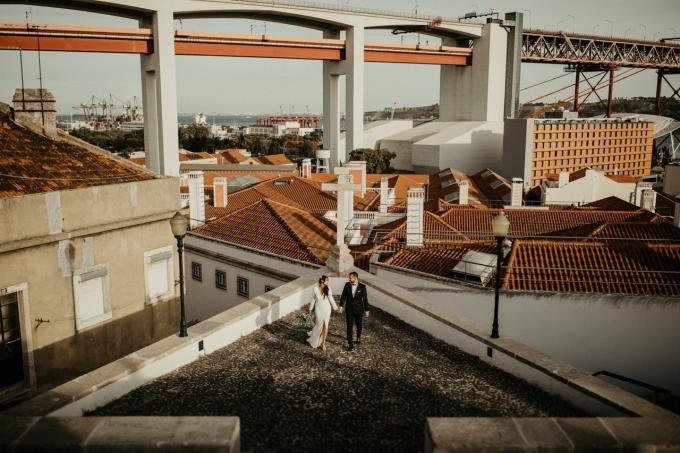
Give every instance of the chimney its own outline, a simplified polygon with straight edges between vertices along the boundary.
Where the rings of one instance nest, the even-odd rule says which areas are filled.
[[[349,161],[346,166],[350,169],[350,174],[354,175],[354,182],[361,185],[361,196],[364,197],[366,190],[366,161]]]
[[[469,186],[467,181],[462,180],[458,182],[459,190],[459,204],[462,205],[466,205],[468,204],[469,194]]]
[[[226,177],[216,177],[213,181],[213,206],[217,208],[226,208],[228,203],[228,181]]]
[[[521,207],[523,202],[523,180],[520,178],[512,178],[511,191],[511,207]]]
[[[561,171],[559,174],[558,187],[563,187],[569,183],[569,179],[570,173],[567,171]]]
[[[49,90],[45,89],[21,89],[17,88],[13,97],[14,118],[16,122],[28,126],[42,128],[44,135],[57,135],[55,98]]]
[[[649,182],[639,182],[636,184],[634,197],[635,197],[634,203],[636,206],[643,207],[643,192],[647,190],[653,190],[653,184]]]
[[[188,173],[189,183],[189,200],[190,222],[190,227],[194,228],[204,224],[205,222],[205,209],[204,180],[202,171],[191,171]]]
[[[641,207],[652,212],[655,212],[656,198],[656,192],[651,189],[646,189],[642,191],[642,200]]]
[[[416,187],[408,188],[407,195],[407,224],[406,245],[412,247],[419,247],[423,245],[424,241],[424,188]]]
[[[675,197],[675,202],[674,221],[674,225],[679,228],[680,228],[680,195],[679,195]]]
[[[300,177],[306,179],[311,179],[312,169],[312,163],[310,158],[307,158],[302,160],[300,171]]]
[[[389,196],[389,190],[388,177],[382,175],[380,182],[380,200],[379,213],[387,213],[389,204],[388,200]]]

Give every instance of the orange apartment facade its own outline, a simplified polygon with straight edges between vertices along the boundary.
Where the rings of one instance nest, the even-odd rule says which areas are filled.
[[[540,184],[549,175],[559,174],[562,170],[571,172],[584,168],[600,168],[608,175],[624,175],[638,177],[650,175],[653,150],[654,124],[649,122],[633,119],[505,119],[504,135],[503,169],[507,177],[523,177],[526,187],[533,187]]]

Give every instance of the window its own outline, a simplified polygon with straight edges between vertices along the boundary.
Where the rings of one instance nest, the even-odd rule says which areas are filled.
[[[274,289],[275,289],[275,287],[267,285],[265,285],[265,292],[268,292]]]
[[[237,277],[237,291],[238,295],[244,297],[248,298],[249,296],[249,282],[248,278],[240,277],[241,276]]]
[[[193,279],[198,281],[202,281],[202,265],[199,263],[193,262],[191,263],[192,277]]]
[[[109,295],[109,282],[107,265],[99,265],[90,268],[85,271],[77,272],[73,278],[75,310],[76,320],[76,329],[81,330],[112,318]]]
[[[220,289],[225,290],[227,289],[226,276],[226,272],[221,270],[215,270],[215,284],[216,288]]]
[[[174,280],[172,247],[168,246],[150,251],[144,253],[144,264],[146,284],[146,297],[147,303],[154,303],[174,296]]]

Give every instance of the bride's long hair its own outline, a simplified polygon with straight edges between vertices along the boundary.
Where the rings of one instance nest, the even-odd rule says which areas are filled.
[[[328,297],[329,291],[329,287],[328,285],[324,285],[322,289],[323,298]],[[319,285],[320,285],[328,278],[326,275],[322,275],[319,279]]]

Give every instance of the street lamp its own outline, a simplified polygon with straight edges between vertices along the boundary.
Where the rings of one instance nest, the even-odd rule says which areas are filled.
[[[499,329],[498,316],[501,275],[501,265],[503,258],[503,243],[508,233],[510,222],[502,210],[492,221],[492,232],[496,239],[497,262],[496,265],[496,277],[495,294],[494,315],[492,329],[491,338],[499,338]]]
[[[187,222],[185,218],[181,213],[177,212],[170,221],[171,228],[173,236],[176,238],[177,242],[179,265],[180,302],[180,328],[179,337],[188,337],[185,311],[184,290],[183,239],[187,231]]]
[[[613,37],[613,27],[614,21],[609,19],[605,19],[605,23],[606,22],[610,24],[610,37]]]
[[[628,38],[627,37],[627,33],[632,30],[631,29],[629,26],[624,32],[624,39]]]
[[[640,28],[644,30],[644,32],[643,36],[645,37],[642,39],[646,41],[647,37],[647,28],[645,24],[639,24]]]
[[[570,14],[568,14],[568,17],[570,17],[572,21],[572,34],[575,33],[575,16]]]
[[[595,34],[598,27],[600,27],[600,24],[597,24],[593,26],[592,30],[592,34]]]
[[[558,31],[560,31],[560,23],[561,25],[564,21],[565,20],[561,20],[557,22],[556,29]]]

